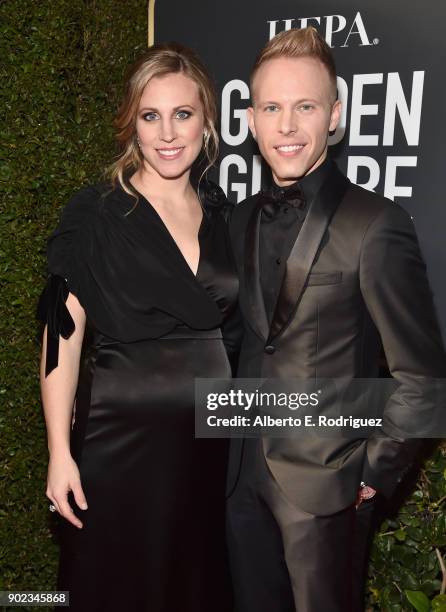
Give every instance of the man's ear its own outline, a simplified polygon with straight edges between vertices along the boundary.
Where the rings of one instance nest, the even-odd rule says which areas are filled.
[[[254,120],[254,111],[253,107],[249,107],[246,109],[248,124],[249,128],[254,139],[255,140],[257,140],[257,138]]]
[[[336,129],[339,123],[341,116],[341,112],[342,108],[340,100],[339,99],[334,102],[331,112],[331,114],[329,128],[329,132],[334,132]]]

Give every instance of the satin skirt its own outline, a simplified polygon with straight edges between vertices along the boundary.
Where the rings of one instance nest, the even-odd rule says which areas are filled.
[[[231,612],[232,602],[224,532],[225,484],[228,446],[226,440],[194,439],[194,377],[230,378],[231,374],[220,330],[199,331],[182,328],[160,339],[123,344],[96,334],[85,360],[80,374],[71,439],[72,454],[79,467],[83,489],[88,503],[88,511],[79,510],[70,492],[69,501],[75,513],[83,521],[83,529],[78,529],[59,516],[61,548],[57,589],[70,591],[70,609],[85,612],[137,611],[142,612]]]

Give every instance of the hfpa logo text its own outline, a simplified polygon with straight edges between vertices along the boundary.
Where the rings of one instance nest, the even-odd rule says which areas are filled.
[[[282,30],[299,29],[312,26],[319,30],[324,36],[327,43],[330,47],[347,47],[352,44],[356,44],[359,46],[371,46],[379,43],[379,39],[375,38],[371,39],[368,34],[361,14],[358,10],[353,20],[348,20],[344,15],[333,15],[314,17],[293,18],[267,21],[269,25],[269,40]]]

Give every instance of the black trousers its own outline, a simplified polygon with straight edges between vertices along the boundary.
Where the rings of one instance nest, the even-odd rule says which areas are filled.
[[[353,505],[331,516],[315,516],[296,507],[289,501],[272,476],[266,464],[260,440],[248,439],[244,442],[243,462],[238,483],[228,500],[227,517],[227,533],[231,570],[235,592],[237,612],[359,612],[364,610],[364,587],[368,555],[372,539],[376,502],[374,498],[361,504],[358,510]]]

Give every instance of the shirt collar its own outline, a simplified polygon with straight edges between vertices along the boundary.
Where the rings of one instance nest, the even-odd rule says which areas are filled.
[[[285,187],[281,187],[272,180],[272,192],[275,193],[282,192],[285,200],[287,199],[287,192],[294,192],[297,183],[302,189],[307,205],[310,204],[318,192],[328,176],[332,171],[335,163],[327,156],[325,160],[312,172],[304,176],[300,179]]]

